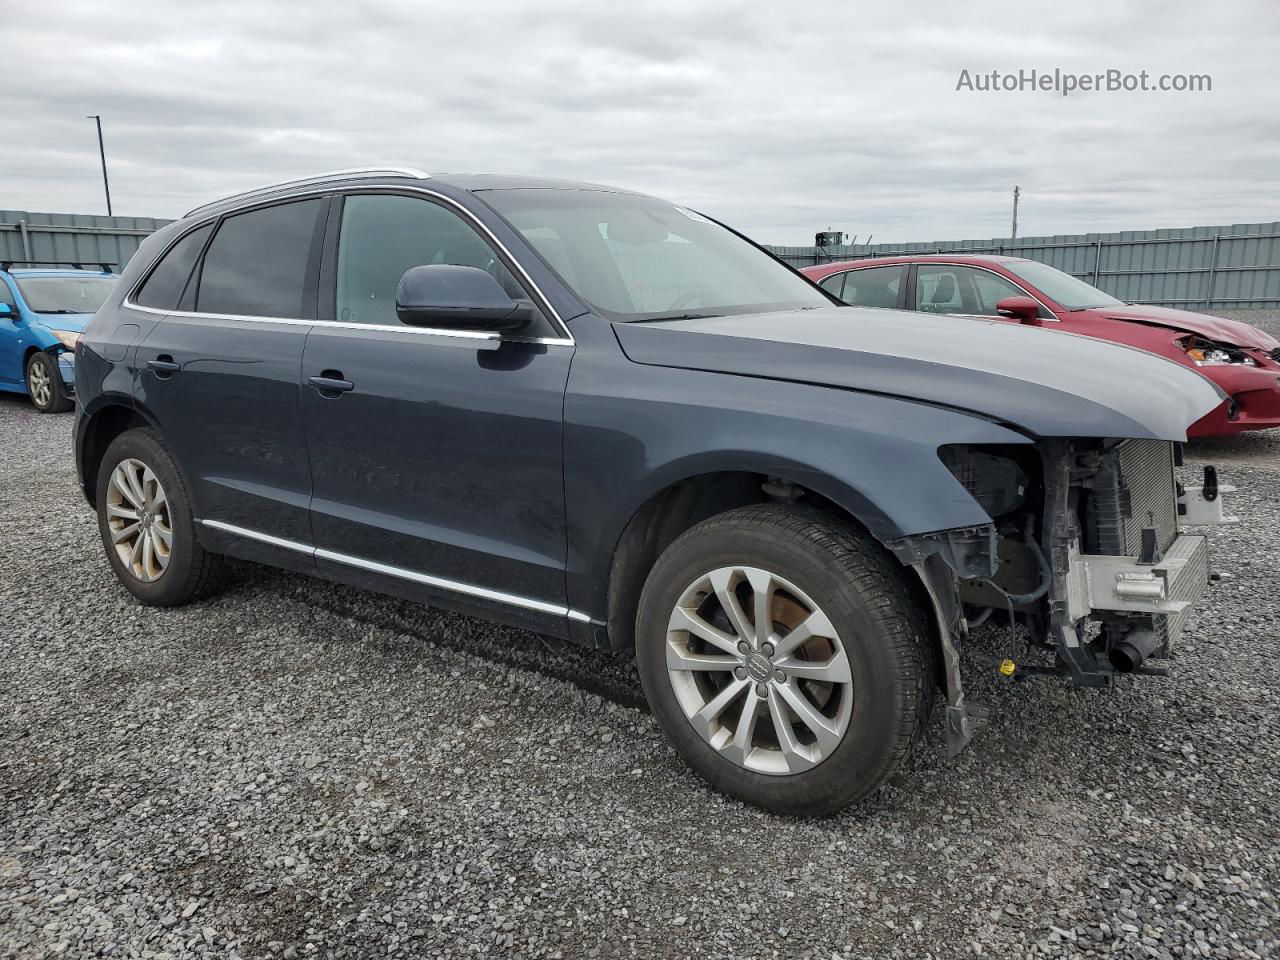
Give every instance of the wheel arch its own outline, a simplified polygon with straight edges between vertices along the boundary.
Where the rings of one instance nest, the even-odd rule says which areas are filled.
[[[612,543],[604,589],[608,645],[619,650],[634,647],[635,618],[644,582],[658,557],[677,537],[699,522],[736,508],[764,502],[800,502],[819,509],[867,533],[882,543],[897,532],[889,518],[866,495],[831,476],[796,462],[786,462],[771,458],[763,462],[743,457],[737,467],[695,471],[690,463],[669,471],[658,488],[650,492],[631,511]],[[919,583],[922,603],[927,600],[923,583]]]
[[[102,460],[111,443],[120,435],[130,429],[145,427],[155,429],[156,424],[133,404],[129,397],[102,397],[91,411],[82,415],[82,421],[77,430],[76,449],[82,489],[89,504],[96,509],[97,479]]]
[[[27,370],[27,366],[34,355],[40,353],[45,353],[52,359],[56,361],[56,354],[49,352],[58,344],[44,345],[34,342],[25,347],[22,354],[21,369],[22,376],[25,378]]]

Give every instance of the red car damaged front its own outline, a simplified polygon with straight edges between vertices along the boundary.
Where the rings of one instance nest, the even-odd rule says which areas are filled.
[[[805,267],[803,273],[849,303],[1020,322],[1121,343],[1157,354],[1195,370],[1221,388],[1230,399],[1188,429],[1190,437],[1232,434],[1248,430],[1280,427],[1280,341],[1250,324],[1195,312],[1120,301],[1080,279],[1037,261],[1003,256],[919,255],[907,257],[886,257]],[[864,270],[898,266],[901,278],[890,294],[897,302],[885,302],[886,288],[841,281],[843,277],[855,278]],[[928,281],[944,272],[951,276],[944,288],[955,293],[940,303]],[[1008,297],[1023,297],[1026,310],[1004,310]],[[862,302],[854,291],[868,289],[875,302]]]
[[[1183,363],[1188,361],[1229,395],[1231,401],[1194,425],[1188,433],[1192,436],[1220,435],[1280,426],[1280,341],[1250,324],[1205,314],[1150,305],[1125,305],[1118,308],[1097,308],[1101,323],[1112,322],[1115,339],[1164,354]]]

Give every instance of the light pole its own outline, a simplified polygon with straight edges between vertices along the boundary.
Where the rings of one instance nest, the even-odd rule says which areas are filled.
[[[1011,239],[1016,240],[1017,234],[1017,229],[1018,207],[1020,195],[1020,188],[1016,184],[1013,191],[1013,210],[1011,232]]]
[[[103,140],[101,119],[101,115],[90,115],[86,117],[95,120],[96,124],[106,202],[108,216],[112,216],[112,208]]]

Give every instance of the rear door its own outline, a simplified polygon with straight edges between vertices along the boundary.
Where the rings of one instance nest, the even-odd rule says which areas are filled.
[[[222,218],[202,252],[171,248],[175,268],[166,272],[167,256],[138,291],[139,304],[145,306],[153,280],[167,299],[177,295],[180,309],[171,310],[138,347],[136,397],[154,419],[185,473],[203,536],[220,550],[290,566],[311,568],[309,505],[312,484],[303,431],[299,380],[304,342],[315,313],[315,284],[328,198],[315,198],[271,205]],[[189,277],[182,270],[182,260],[200,257]]]
[[[520,336],[498,339],[482,334],[404,326],[395,315],[395,291],[401,276],[411,266],[440,263],[474,266],[490,271],[515,299],[531,299],[531,292],[517,281],[504,258],[456,208],[419,196],[382,193],[352,195],[334,202],[321,285],[321,318],[309,334],[303,359],[303,404],[314,486],[312,520],[319,567],[345,579],[552,632],[564,631],[566,526],[562,465],[563,400],[573,347],[543,315]],[[343,390],[325,389],[336,380],[347,384]]]

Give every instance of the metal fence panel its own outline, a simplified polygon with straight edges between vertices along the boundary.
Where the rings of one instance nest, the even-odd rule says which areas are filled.
[[[1280,306],[1280,222],[1018,238],[1014,240],[972,240],[863,245],[840,247],[768,247],[778,256],[797,267],[824,262],[905,254],[962,252],[1006,254],[1038,260],[1079,277],[1124,300],[1189,308],[1256,308]],[[147,235],[171,221],[159,219],[0,210],[0,260],[72,261],[92,265],[107,263],[121,270]]]
[[[117,271],[123,268],[145,237],[171,221],[144,217],[113,217],[79,214],[63,214],[0,210],[0,260],[33,260],[43,262],[67,261],[93,266],[105,263]]]
[[[927,253],[986,253],[1019,256],[1040,261],[1086,280],[1122,300],[1187,308],[1259,308],[1280,306],[1280,222],[1018,238],[1014,240],[974,240],[863,245],[840,247],[768,247],[777,255],[796,267],[844,260]]]

